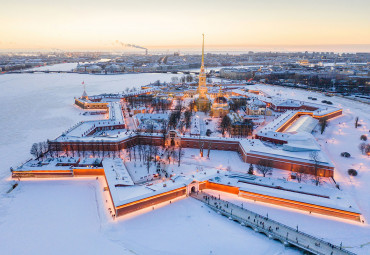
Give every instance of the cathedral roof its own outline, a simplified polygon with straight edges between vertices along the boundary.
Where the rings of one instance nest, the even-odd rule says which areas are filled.
[[[217,97],[214,101],[214,103],[222,104],[226,104],[227,103],[227,99],[225,97],[221,96],[222,97]]]

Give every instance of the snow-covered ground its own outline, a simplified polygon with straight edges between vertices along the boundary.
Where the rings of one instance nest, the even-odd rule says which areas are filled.
[[[126,87],[141,86],[157,80],[169,82],[174,75],[164,74],[132,74],[111,76],[71,74],[9,74],[0,76],[0,102],[1,116],[0,121],[2,129],[0,133],[0,236],[0,254],[104,254],[109,252],[121,254],[241,254],[251,250],[255,254],[298,254],[299,252],[251,231],[210,211],[199,202],[192,199],[183,199],[166,206],[156,206],[154,211],[150,210],[146,213],[132,214],[112,222],[108,211],[109,203],[107,192],[103,192],[104,185],[99,183],[93,178],[81,178],[70,180],[43,180],[21,181],[18,187],[10,193],[6,193],[13,182],[9,180],[9,168],[16,165],[30,157],[29,151],[32,143],[54,138],[79,121],[98,117],[81,115],[82,111],[73,106],[73,98],[81,95],[83,90],[81,82],[85,81],[87,93],[92,94],[123,91]]]
[[[95,179],[84,179],[78,180],[38,180],[21,182],[18,188],[5,196],[2,190],[0,204],[1,211],[0,232],[0,254],[105,254],[107,250],[121,254],[131,254],[117,243],[111,241],[103,232],[108,220],[102,201],[102,195],[101,188]]]

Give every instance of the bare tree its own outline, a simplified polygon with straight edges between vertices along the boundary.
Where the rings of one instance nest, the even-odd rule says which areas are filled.
[[[85,157],[86,152],[87,148],[87,144],[85,143],[83,143],[81,144],[82,156]]]
[[[265,177],[267,173],[268,174],[272,172],[273,164],[271,160],[263,159],[261,159],[256,165],[256,167],[259,173],[260,173]]]
[[[49,142],[46,141],[42,142],[42,150],[44,155],[47,156],[48,150],[48,143]]]
[[[32,155],[36,158],[38,158],[39,154],[38,147],[37,143],[34,143],[32,146],[30,151],[31,155]]]
[[[143,146],[141,143],[141,140],[139,140],[138,143],[137,148],[138,146],[139,159],[141,163],[142,160]]]
[[[306,173],[304,168],[302,167],[298,167],[296,171],[295,170],[297,180],[299,183],[306,178]]]
[[[251,164],[249,165],[248,174],[253,175],[254,175],[254,169],[253,164]]]
[[[359,144],[359,148],[362,154],[365,154],[366,148],[367,146],[365,142],[363,142]]]
[[[230,116],[225,115],[222,120],[220,124],[220,125],[221,130],[223,137],[225,132],[227,129],[228,131],[231,125],[231,121],[229,117]]]
[[[318,186],[320,182],[320,177],[318,171],[319,173],[319,162],[320,164],[319,158],[320,160],[319,155],[317,151],[312,151],[309,155],[311,160],[313,161],[313,165],[315,180],[315,185]]]
[[[76,148],[77,152],[77,154],[80,158],[81,146],[80,141],[77,140]]]
[[[71,142],[70,145],[70,149],[72,153],[72,156],[75,157],[75,150],[73,142]]]
[[[192,114],[190,110],[186,110],[188,111],[185,111],[184,115],[185,125],[186,128],[189,129],[191,125],[191,118]]]
[[[154,161],[156,165],[157,162],[157,158],[159,151],[158,147],[156,146],[154,146],[153,149]]]
[[[211,149],[211,144],[209,141],[208,146],[207,158],[209,158]]]
[[[96,146],[94,142],[91,146],[92,156],[95,157],[96,150]]]
[[[40,142],[37,144],[38,146],[39,157],[43,157],[44,155],[44,147],[43,142]]]
[[[127,147],[127,149],[126,149],[128,153],[130,161],[131,163],[132,158],[131,151],[131,147]]]
[[[327,119],[325,118],[321,119],[320,118],[320,122],[319,120],[321,134],[323,134],[323,133],[325,130],[327,126]]]
[[[62,151],[61,144],[58,142],[54,144],[55,147],[54,148],[56,156],[57,157],[59,157],[60,153],[61,149]]]
[[[178,153],[178,158],[177,156],[178,160],[178,165],[179,167],[181,163],[181,159],[184,154],[183,150],[182,149],[181,143],[179,144]]]
[[[104,140],[101,140],[101,147],[102,157],[106,156],[105,155],[105,147]]]
[[[165,146],[166,140],[167,131],[168,125],[168,121],[166,120],[165,119],[162,123],[162,128],[161,130],[163,142],[163,146]]]
[[[49,153],[50,157],[54,157],[54,149],[50,141],[51,140],[47,140],[47,152]]]
[[[137,150],[136,146],[133,146],[133,154],[135,162],[136,162],[136,150]]]
[[[146,162],[146,166],[148,174],[149,174],[149,172],[151,164],[151,155],[150,150],[146,150],[145,153]]]
[[[204,153],[204,141],[203,141],[200,139],[199,140],[199,146],[200,152],[200,156],[203,157]],[[200,137],[200,136],[199,134],[199,139]]]

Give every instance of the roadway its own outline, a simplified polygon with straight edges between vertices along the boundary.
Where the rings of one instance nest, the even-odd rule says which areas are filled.
[[[126,129],[131,131],[135,131],[136,129],[137,128],[134,120],[132,116],[131,118],[128,111],[128,107],[126,102],[124,101],[126,100],[121,100],[122,110],[123,108],[123,114],[124,116]]]

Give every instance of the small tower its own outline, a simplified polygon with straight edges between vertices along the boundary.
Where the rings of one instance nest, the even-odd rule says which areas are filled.
[[[88,100],[88,96],[86,92],[85,83],[83,82],[81,83],[84,85],[84,89],[83,93],[81,97],[81,99]]]
[[[223,97],[223,94],[222,87],[221,84],[219,87],[219,91],[217,97]]]

